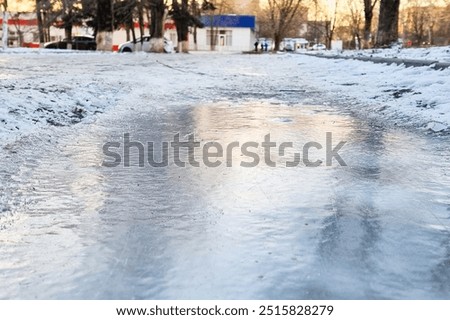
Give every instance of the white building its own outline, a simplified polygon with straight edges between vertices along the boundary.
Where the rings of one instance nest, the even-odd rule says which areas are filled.
[[[205,28],[197,28],[197,43],[195,43],[193,35],[190,36],[190,50],[206,51],[213,50],[217,51],[236,52],[249,51],[253,50],[256,39],[256,16],[232,15],[217,15],[215,16],[205,16],[201,17],[201,21],[205,24]]]

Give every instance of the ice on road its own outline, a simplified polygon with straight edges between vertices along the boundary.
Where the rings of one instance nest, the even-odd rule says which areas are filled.
[[[116,105],[106,106],[102,113],[81,124],[43,128],[5,147],[1,155],[0,240],[0,298],[5,299],[445,299],[450,297],[450,154],[448,137],[398,127],[361,111],[320,87],[292,70],[292,65],[316,59],[309,57],[273,57],[273,64],[267,64],[269,57],[196,55],[191,56],[109,55],[92,54],[70,57],[95,74],[95,86],[109,88],[120,95]],[[244,155],[239,152],[233,154],[233,166],[179,168],[173,164],[163,168],[139,167],[137,153],[132,153],[131,166],[106,167],[103,146],[109,142],[123,143],[124,134],[129,134],[133,141],[154,142],[156,146],[172,141],[177,132],[184,139],[193,132],[200,142],[215,142],[225,146],[235,142],[262,142],[268,133],[276,143],[291,142],[300,148],[311,140],[325,146],[327,133],[333,133],[333,143],[347,141],[340,153],[347,165],[308,167],[303,164],[291,168],[285,166],[285,157],[273,155],[274,168],[261,163],[251,169],[238,166]],[[56,72],[64,72],[63,55],[49,56],[58,62]],[[36,56],[24,64],[48,63],[49,57]],[[68,74],[57,79],[69,79],[76,68],[67,65]],[[46,77],[33,71],[24,71],[25,76]],[[324,156],[318,149],[315,157]],[[155,148],[158,157],[162,149]]]

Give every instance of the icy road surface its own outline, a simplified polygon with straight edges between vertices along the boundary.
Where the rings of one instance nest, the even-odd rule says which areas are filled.
[[[183,64],[180,58],[139,55],[128,56],[78,55],[83,69],[95,73],[95,85],[122,92],[123,98],[89,121],[73,126],[53,126],[5,147],[1,153],[0,242],[0,299],[372,299],[450,299],[450,154],[448,136],[426,135],[422,132],[397,128],[380,120],[354,113],[351,108],[318,88],[291,74],[268,75],[272,68],[255,64],[255,57],[225,56],[210,57],[188,56]],[[108,142],[123,142],[123,133],[129,133],[133,141],[162,143],[171,140],[177,132],[184,137],[194,132],[201,142],[217,142],[225,146],[233,142],[262,142],[268,133],[276,143],[291,142],[300,147],[311,140],[325,145],[326,132],[333,133],[333,143],[348,141],[340,154],[348,166],[331,166],[286,168],[282,157],[274,156],[276,169],[261,163],[256,167],[180,168],[173,165],[164,168],[138,167],[134,156],[131,167],[109,168],[101,165],[106,159],[101,147]],[[56,80],[70,77],[57,75],[57,71],[74,72],[75,66],[64,66],[65,55],[54,55]],[[217,60],[222,69],[202,68],[205,59],[210,62]],[[38,56],[30,59],[37,65],[50,58]],[[282,70],[290,68],[284,59],[276,60]],[[233,159],[238,164],[243,155],[236,152]],[[59,95],[48,93],[49,99],[58,101]],[[25,71],[23,77],[30,77],[36,71]],[[82,85],[83,75],[74,74]],[[114,86],[118,78],[123,84]]]

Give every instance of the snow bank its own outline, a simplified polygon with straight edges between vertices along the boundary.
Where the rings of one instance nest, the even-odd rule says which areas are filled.
[[[347,50],[342,52],[330,51],[313,51],[307,53],[321,55],[334,55],[338,54],[347,57],[369,57],[384,58],[407,59],[415,60],[438,61],[442,63],[450,63],[450,46],[445,46],[441,47],[419,48],[401,48],[379,49],[355,50]]]
[[[437,132],[448,129],[450,122],[450,94],[448,88],[450,88],[450,70],[435,70],[429,67],[407,68],[403,66],[375,64],[371,62],[365,62],[350,60],[338,60],[320,59],[308,56],[302,56],[297,59],[308,66],[308,78],[312,84],[318,87],[325,87],[329,92],[334,93],[352,101],[357,100],[364,112],[384,117],[393,120],[399,124],[410,124]]]
[[[0,141],[4,144],[9,143],[23,136],[49,126],[66,126],[75,124],[90,116],[104,112],[107,108],[116,104],[119,98],[122,88],[105,80],[98,72],[82,60],[93,55],[50,52],[22,49],[8,51],[0,56],[0,106]]]

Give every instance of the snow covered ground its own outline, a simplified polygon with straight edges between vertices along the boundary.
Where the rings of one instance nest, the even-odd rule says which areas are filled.
[[[0,166],[0,299],[446,299],[450,293],[450,218],[450,151],[448,144],[449,108],[449,71],[381,65],[347,60],[331,60],[295,54],[260,55],[202,54],[179,55],[113,54],[20,50],[0,54],[1,143]],[[326,133],[332,132],[334,142],[347,141],[342,155],[348,166],[288,167],[280,153],[274,156],[276,168],[261,164],[251,169],[235,165],[216,168],[167,165],[162,168],[131,166],[105,167],[104,143],[122,143],[126,132],[140,142],[169,142],[178,132],[184,137],[194,132],[203,143],[260,142],[269,132],[277,142],[293,142],[300,147],[313,140],[325,144]],[[235,151],[231,160],[242,160],[243,155]],[[132,161],[140,160],[140,150],[130,156]]]
[[[84,63],[85,59],[91,60],[95,53],[91,53],[89,57],[81,53],[65,54],[54,52],[22,50],[14,50],[0,55],[0,80],[1,84],[0,95],[0,140],[3,145],[34,132],[39,129],[51,126],[64,126],[78,123],[84,119],[96,114],[105,112],[107,108],[116,104],[121,92],[126,90],[118,79],[104,79],[100,68]]]
[[[441,47],[419,48],[402,48],[380,49],[354,50],[347,50],[338,54],[345,56],[359,56],[370,57],[393,58],[403,59],[422,60],[444,62],[450,62],[450,46],[445,46]],[[322,51],[318,53],[327,55],[336,54],[336,52],[330,51]]]
[[[95,115],[106,112],[144,86],[151,92],[155,87],[170,92],[186,91],[186,84],[194,85],[193,89],[206,87],[229,88],[229,93],[233,91],[271,92],[275,95],[287,94],[285,90],[307,89],[321,98],[305,103],[334,104],[354,111],[364,116],[376,117],[400,126],[415,126],[420,129],[431,130],[436,132],[447,131],[450,123],[450,70],[437,71],[426,67],[418,68],[405,68],[401,66],[390,66],[354,61],[329,60],[306,56],[285,54],[252,56],[211,54],[171,55],[160,56],[145,54],[129,55],[29,50],[11,50],[0,53],[0,144],[5,145],[42,128],[75,124],[81,121],[91,121]],[[435,59],[444,59],[449,48],[439,48],[425,53],[421,50],[402,50],[410,57],[429,56]],[[185,78],[189,80],[189,75],[195,75],[195,84],[170,80],[181,73],[185,73]],[[172,99],[183,99],[181,93]],[[389,56],[391,51],[385,51],[384,55]]]
[[[364,106],[356,106],[358,110],[369,115],[383,116],[387,120],[394,120],[394,125],[403,125],[407,123],[418,128],[424,128],[433,132],[448,132],[450,120],[450,104],[449,95],[446,89],[449,84],[450,69],[435,70],[431,67],[406,67],[402,65],[386,65],[354,60],[341,60],[337,59],[324,62],[315,62],[311,68],[315,74],[310,78],[314,84],[320,87],[326,84],[329,91],[343,95],[344,99],[355,99]],[[325,69],[329,74],[323,73]]]

